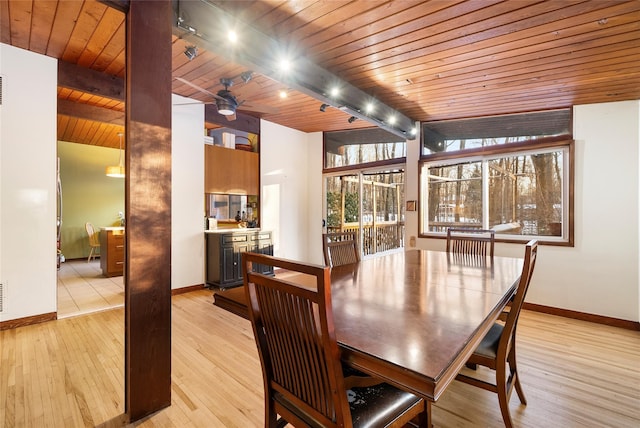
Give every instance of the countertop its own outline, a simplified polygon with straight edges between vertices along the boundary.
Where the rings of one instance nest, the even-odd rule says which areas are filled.
[[[213,233],[211,234],[219,233],[217,234],[223,233],[244,232],[257,232],[261,231],[261,228],[217,228],[219,229],[209,230],[205,230],[205,233]]]
[[[101,227],[101,230],[114,231],[123,231],[126,229],[123,227]]]

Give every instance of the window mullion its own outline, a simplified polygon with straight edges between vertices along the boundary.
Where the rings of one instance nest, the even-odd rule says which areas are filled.
[[[489,171],[488,160],[482,160],[482,224],[484,229],[489,229]]]

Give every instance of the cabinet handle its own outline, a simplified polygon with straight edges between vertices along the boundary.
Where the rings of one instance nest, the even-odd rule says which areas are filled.
[[[124,245],[116,245],[115,248],[120,249],[124,248]]]
[[[123,265],[124,264],[123,260],[122,262],[116,262],[117,265]]]

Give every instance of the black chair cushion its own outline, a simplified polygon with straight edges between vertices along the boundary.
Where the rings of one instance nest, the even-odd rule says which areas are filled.
[[[414,395],[396,388],[386,383],[383,383],[378,385],[364,388],[353,388],[346,391],[354,428],[364,428],[383,427],[388,425],[399,416],[406,412],[408,408],[419,403],[420,399]]]
[[[496,358],[499,343],[504,326],[498,323],[495,323],[486,334],[474,353],[490,358]]]
[[[374,386],[362,388],[353,388],[346,391],[354,428],[378,428],[387,426],[410,407],[419,403],[420,399],[416,396],[385,383]],[[308,422],[311,427],[321,428],[322,424],[314,420],[311,416],[289,401],[285,396],[276,392],[272,398],[292,412]]]

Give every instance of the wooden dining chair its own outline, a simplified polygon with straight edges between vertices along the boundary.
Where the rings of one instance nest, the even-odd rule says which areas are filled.
[[[100,243],[98,235],[93,227],[92,223],[88,222],[85,225],[85,229],[88,235],[90,250],[89,256],[88,257],[87,262],[90,262],[92,258],[96,259],[95,258],[100,248]]]
[[[531,240],[526,245],[523,269],[510,310],[506,315],[505,323],[496,322],[487,333],[468,361],[468,367],[475,368],[478,364],[495,370],[495,384],[461,373],[457,375],[456,380],[497,393],[504,423],[507,428],[513,427],[509,409],[509,402],[514,386],[522,404],[527,404],[519,379],[516,361],[516,329],[519,317],[530,282],[536,262],[538,244],[537,240]]]
[[[332,267],[335,266],[339,266],[358,262],[360,260],[357,237],[357,232],[353,231],[354,232],[341,232],[327,233],[323,234],[323,249],[325,265]]]
[[[495,230],[465,228],[447,228],[447,234],[446,249],[447,253],[467,254],[477,256],[490,256],[492,259],[494,255],[495,235]]]
[[[281,427],[288,423],[296,427],[401,427],[416,417],[422,427],[427,425],[426,402],[412,394],[383,383],[368,387],[346,389],[339,348],[336,339],[332,311],[329,267],[307,264],[250,252],[242,254],[245,291],[263,373],[265,405],[265,427]],[[288,275],[284,279],[253,272],[252,264],[281,268],[300,275]]]

